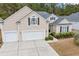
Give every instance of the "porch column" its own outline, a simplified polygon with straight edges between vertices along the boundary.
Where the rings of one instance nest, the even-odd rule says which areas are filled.
[[[21,42],[22,40],[21,32],[20,31],[20,27],[19,29],[20,25],[19,27],[20,21],[18,21],[16,22],[17,26],[17,30],[18,36],[18,41]]]
[[[47,28],[46,33],[46,37],[48,37],[49,33],[49,23],[47,23]]]

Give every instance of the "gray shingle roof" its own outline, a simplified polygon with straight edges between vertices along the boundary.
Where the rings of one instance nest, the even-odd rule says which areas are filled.
[[[79,22],[79,12],[75,13],[70,14],[72,15],[66,16],[59,16],[59,17],[56,21],[51,24],[52,25],[57,25],[61,20],[66,19],[70,22]]]
[[[46,19],[50,16],[50,14],[46,12],[42,11],[36,11],[37,13]]]
[[[59,17],[55,22],[51,23],[51,25],[57,25],[60,21],[64,19],[64,18]]]
[[[60,21],[61,21],[65,18],[62,17],[60,17],[54,22],[50,24],[53,25],[58,25]],[[72,24],[70,23],[65,23],[68,24]]]
[[[69,20],[67,21],[74,22],[79,22],[79,12],[75,13],[70,14],[72,15],[66,16],[59,16],[59,19],[61,17],[67,19]]]
[[[67,16],[68,20],[72,22],[79,22],[79,12],[75,13],[74,13],[69,16]]]

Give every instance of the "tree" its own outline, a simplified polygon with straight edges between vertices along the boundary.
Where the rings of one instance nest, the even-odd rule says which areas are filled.
[[[6,18],[21,8],[26,5],[35,11],[45,11],[49,13],[53,13],[60,16],[67,15],[69,15],[76,12],[79,12],[79,4],[66,4],[60,3],[62,4],[56,3],[0,3],[0,18],[1,16],[4,20]],[[62,8],[61,9],[61,7],[62,7]]]

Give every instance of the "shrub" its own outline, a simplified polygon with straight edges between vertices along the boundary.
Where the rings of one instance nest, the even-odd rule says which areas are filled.
[[[75,33],[71,32],[63,32],[61,33],[50,33],[50,35],[54,36],[54,37],[59,39],[62,38],[68,38],[73,37]]]
[[[74,37],[74,43],[79,46],[79,34],[76,34]]]
[[[49,36],[44,39],[46,40],[53,40],[53,36],[49,35]]]
[[[48,35],[56,36],[54,35],[57,33],[53,32]]]
[[[53,36],[56,38],[60,38],[61,37],[61,33],[58,33]]]

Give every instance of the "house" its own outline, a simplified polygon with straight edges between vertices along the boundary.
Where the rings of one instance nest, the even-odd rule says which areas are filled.
[[[46,39],[44,38],[48,36],[48,31],[49,27],[48,29],[49,24],[48,23],[45,19],[44,17],[43,17],[39,14],[28,7],[26,6],[25,6],[19,10],[7,18],[2,22],[0,23],[2,23],[1,26],[2,38],[3,42],[9,42],[16,41],[20,40],[18,41],[31,40],[35,40]]]
[[[72,32],[73,27],[75,27],[74,25],[77,23],[79,23],[79,11],[78,13],[74,13],[68,16],[57,16],[54,14],[53,13],[51,14],[48,13],[43,11],[34,11],[28,7],[26,6],[25,6],[19,10],[4,20],[0,18],[0,31],[2,32],[0,32],[2,40],[4,41],[2,42],[9,42],[16,41],[20,40],[18,41],[30,40],[34,40],[45,39],[45,37],[47,37],[49,33],[49,31],[52,32],[60,33],[61,32]]]

